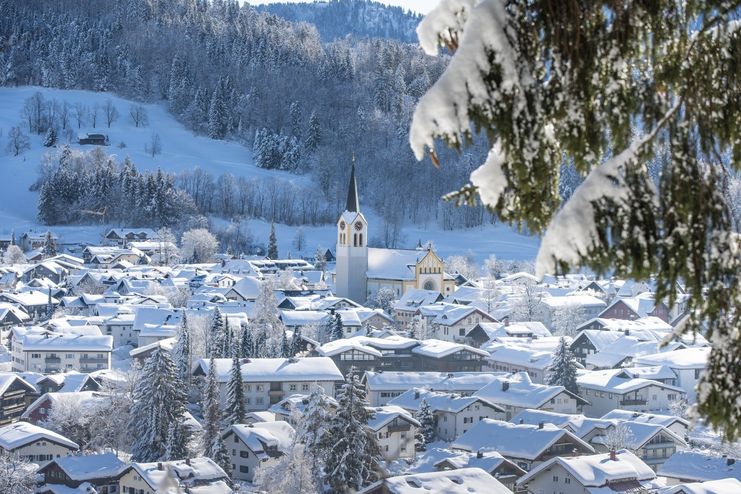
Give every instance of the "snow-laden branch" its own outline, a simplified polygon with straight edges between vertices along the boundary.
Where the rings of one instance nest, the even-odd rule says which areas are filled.
[[[433,56],[437,55],[439,43],[446,46],[457,45],[456,41],[466,22],[469,13],[477,0],[441,0],[437,7],[430,11],[420,23],[416,30],[421,47],[429,55]]]
[[[460,143],[460,135],[470,132],[470,122],[469,107],[489,108],[492,101],[497,102],[504,94],[491,94],[490,87],[484,77],[490,73],[492,65],[497,65],[501,68],[502,82],[497,88],[499,92],[508,93],[515,91],[519,84],[515,50],[506,36],[507,15],[503,3],[499,0],[482,0],[471,9],[468,17],[455,13],[474,2],[467,0],[446,0],[421,23],[418,29],[420,40],[426,51],[435,53],[441,31],[452,26],[462,31],[460,47],[453,57],[447,70],[420,100],[416,108],[410,132],[410,144],[418,160],[423,159],[426,148],[434,150],[434,139],[440,137],[453,144]],[[460,22],[466,22],[461,28]]]
[[[628,198],[629,191],[623,179],[625,166],[635,159],[642,147],[654,138],[656,134],[680,106],[678,102],[667,112],[650,133],[639,139],[634,140],[630,146],[601,165],[593,169],[564,206],[555,216],[548,227],[542,241],[536,260],[536,275],[540,278],[547,274],[556,273],[559,261],[564,262],[571,266],[578,266],[583,258],[593,249],[598,247],[597,214],[595,203],[600,200],[608,199],[620,204]]]

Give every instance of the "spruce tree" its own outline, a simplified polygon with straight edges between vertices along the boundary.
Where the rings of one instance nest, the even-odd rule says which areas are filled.
[[[222,139],[226,136],[228,127],[228,109],[227,109],[221,81],[213,92],[210,103],[208,115],[208,136],[213,139]]]
[[[367,402],[365,389],[359,381],[354,368],[351,368],[346,377],[346,381],[338,395],[338,408],[336,416],[331,421],[323,438],[324,445],[328,445],[324,469],[326,483],[337,493],[346,492],[348,488],[358,490],[377,478],[377,471],[380,453],[375,434],[367,425],[374,415]]]
[[[287,358],[291,357],[290,352],[290,344],[288,340],[287,333],[284,329],[283,334],[281,340],[281,347],[280,349],[281,357],[286,358]]]
[[[344,338],[344,330],[341,315],[336,311],[332,317],[332,337],[331,335],[332,340],[336,340]]]
[[[190,332],[185,311],[183,311],[179,332],[174,346],[172,351],[172,355],[176,368],[176,373],[179,379],[185,383],[190,382],[191,360],[191,349]]]
[[[46,147],[51,147],[56,145],[57,141],[57,134],[56,129],[52,126],[50,126],[47,131],[44,140],[43,145]]]
[[[244,397],[243,380],[241,370],[241,362],[236,353],[232,359],[232,364],[230,376],[227,386],[227,394],[226,398],[227,402],[225,412],[225,425],[239,424],[243,424],[245,420],[246,410]]]
[[[288,357],[295,357],[301,351],[302,343],[302,335],[301,328],[297,327],[294,331],[292,337],[290,345],[289,353]]]
[[[254,342],[252,338],[252,332],[250,327],[245,324],[242,324],[241,329],[241,340],[240,345],[242,358],[254,358]]]
[[[657,288],[654,297],[673,307],[682,293],[688,293],[681,331],[685,334],[704,333],[712,348],[698,386],[697,411],[730,440],[741,435],[741,330],[741,239],[736,232],[722,185],[741,168],[741,145],[738,76],[738,4],[711,1],[679,2],[660,0],[646,3],[570,2],[555,10],[550,2],[517,2],[515,7],[499,0],[483,0],[462,9],[458,0],[443,0],[417,27],[422,47],[431,56],[443,45],[452,58],[445,71],[419,101],[410,130],[410,142],[418,160],[429,154],[436,165],[435,139],[440,138],[456,150],[482,136],[490,150],[484,163],[470,174],[471,183],[449,197],[459,203],[482,204],[505,221],[543,234],[536,262],[536,275],[558,274],[582,267],[619,278],[651,279]],[[559,184],[562,164],[572,164],[585,179],[562,205]],[[659,183],[654,183],[647,163],[662,160]]]
[[[578,388],[576,380],[576,373],[577,367],[576,358],[566,341],[564,337],[561,337],[557,348],[551,363],[547,369],[547,384],[552,385],[558,385],[562,386],[572,393],[578,393]]]
[[[56,243],[50,231],[46,231],[45,237],[42,251],[45,257],[54,257],[57,253],[56,247]]]
[[[213,456],[217,437],[220,432],[220,427],[221,413],[219,401],[219,390],[216,378],[216,366],[214,358],[210,357],[209,368],[206,380],[203,387],[202,394],[201,409],[204,420],[203,427],[203,447],[204,451],[207,456]]]
[[[217,434],[214,443],[210,457],[229,477],[231,470],[231,460],[227,449],[221,434]]]
[[[267,257],[273,260],[278,259],[279,255],[278,251],[277,240],[275,230],[275,225],[276,224],[272,223],[269,238]]]
[[[305,146],[308,152],[311,153],[315,151],[320,143],[321,139],[321,131],[318,117],[315,111],[312,111],[309,120],[309,126],[305,140]]]
[[[182,382],[177,378],[175,366],[168,353],[156,348],[144,365],[141,377],[133,391],[133,403],[131,407],[131,418],[127,428],[134,439],[132,447],[132,461],[150,462],[159,460],[165,453],[168,434],[171,425],[177,426],[184,421],[186,396]]]
[[[322,472],[329,444],[324,438],[327,431],[327,425],[331,420],[334,414],[331,405],[330,399],[320,385],[313,384],[305,410],[296,431],[296,441],[305,444],[305,450],[314,473],[316,483],[320,486],[323,481]]]
[[[420,427],[418,433],[422,442],[418,441],[420,445],[420,450],[424,450],[427,444],[433,442],[436,438],[436,428],[434,416],[426,400],[423,398],[420,402],[419,407],[415,415],[415,417],[420,424]]]
[[[165,449],[165,453],[161,459],[163,461],[168,461],[181,460],[188,457],[187,444],[188,437],[183,424],[171,423],[169,427],[168,432]]]
[[[213,358],[219,358],[223,357],[223,353],[225,337],[225,323],[224,318],[218,306],[217,305],[214,309],[207,345],[207,356]]]

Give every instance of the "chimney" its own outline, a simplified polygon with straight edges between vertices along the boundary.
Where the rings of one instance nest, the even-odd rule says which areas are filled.
[[[614,449],[611,449],[609,453],[610,455],[610,460],[613,461],[617,461],[617,457],[616,452]]]
[[[502,391],[507,391],[509,388],[510,383],[507,381],[503,381],[502,384]]]
[[[157,465],[157,470],[162,471],[164,470],[163,465],[161,462],[158,462]]]
[[[538,429],[543,429],[544,427],[544,422],[542,421],[541,420],[538,424]]]
[[[521,418],[520,417],[519,424],[524,424],[524,420],[525,419]]]
[[[503,322],[505,327],[508,327],[510,323],[510,319],[509,316],[507,316],[503,318]]]
[[[478,452],[477,450],[477,455],[475,456],[479,459],[483,458],[483,453],[480,449]]]
[[[626,329],[624,334],[626,335],[624,336],[629,336],[630,334],[630,330],[628,329]]]

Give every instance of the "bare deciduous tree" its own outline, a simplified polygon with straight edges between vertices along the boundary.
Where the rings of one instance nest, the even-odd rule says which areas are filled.
[[[76,122],[79,130],[85,123],[87,118],[88,110],[87,106],[80,102],[76,102],[74,105],[74,117]]]
[[[119,116],[119,112],[113,103],[111,99],[107,99],[103,107],[103,111],[106,119],[107,127],[110,128],[113,122],[117,120]]]
[[[148,117],[146,109],[141,105],[132,105],[129,110],[129,114],[132,120],[137,128],[146,126],[148,122]]]
[[[8,136],[7,151],[12,153],[14,156],[18,156],[26,150],[30,149],[30,144],[28,138],[19,127],[14,126],[9,130]]]

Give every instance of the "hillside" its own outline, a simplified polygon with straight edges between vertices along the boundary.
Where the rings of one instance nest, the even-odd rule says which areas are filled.
[[[146,127],[136,127],[128,113],[131,106],[139,103],[107,93],[32,87],[0,88],[0,168],[3,180],[3,192],[0,196],[0,233],[43,227],[36,219],[38,194],[28,190],[36,179],[43,156],[57,150],[42,146],[43,136],[29,134],[23,123],[21,112],[26,99],[39,91],[47,101],[67,102],[71,106],[79,102],[89,107],[102,106],[110,99],[121,114],[109,129],[101,116],[96,128],[87,125],[78,130],[73,118],[71,132],[60,132],[60,147],[67,139],[66,133],[72,136],[71,148],[78,150],[93,148],[76,144],[77,135],[89,132],[101,132],[108,135],[110,144],[105,150],[121,160],[128,156],[140,170],[161,170],[177,173],[198,168],[214,175],[227,174],[261,182],[289,183],[306,190],[318,189],[308,177],[275,170],[266,170],[255,166],[248,149],[234,141],[218,140],[196,135],[174,119],[161,104],[144,104],[149,122]],[[419,240],[432,240],[443,255],[461,254],[461,245],[476,246],[474,253],[482,260],[492,252],[505,259],[531,259],[536,251],[537,239],[517,234],[506,227],[487,227],[448,232],[407,223],[401,230],[406,241],[399,246],[413,246]],[[336,228],[332,225],[303,228],[306,239],[305,255],[310,255],[317,246],[333,247]],[[95,241],[107,225],[90,226],[53,226],[53,230],[61,233],[63,242]],[[31,148],[17,157],[5,149],[8,134],[12,126],[21,126],[29,136]],[[298,227],[278,224],[277,232],[282,254],[297,253],[292,244]],[[268,235],[269,222],[253,218],[244,224],[256,240],[264,242]],[[363,207],[371,225],[371,236],[381,236],[384,222],[371,208]],[[160,135],[163,152],[153,157],[144,150],[154,132]],[[226,220],[214,219],[215,224],[224,224]],[[361,193],[361,201],[367,196]]]
[[[387,6],[378,2],[365,0],[331,0],[306,3],[275,3],[257,6],[257,10],[268,12],[290,21],[301,21],[310,23],[315,25],[323,41],[332,41],[349,35],[360,38],[381,38],[392,39],[406,43],[417,43],[416,27],[422,17],[398,7]]]

